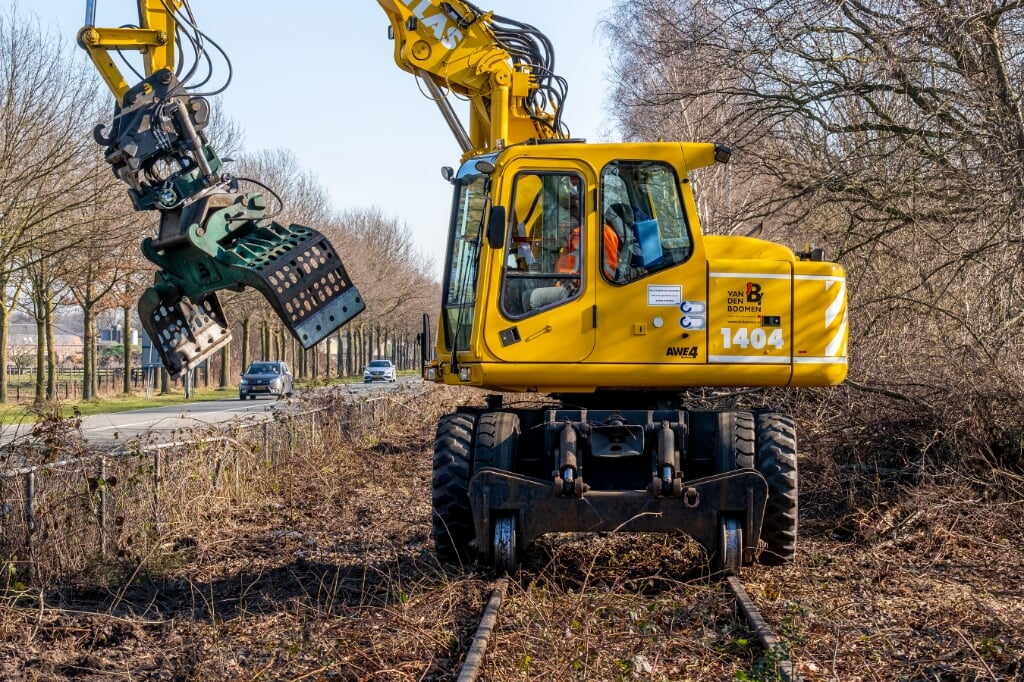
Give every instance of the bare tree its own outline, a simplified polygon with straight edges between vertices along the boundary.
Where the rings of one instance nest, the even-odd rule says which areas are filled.
[[[62,277],[67,271],[63,269],[66,250],[57,243],[50,244],[45,253],[25,253],[29,259],[22,271],[27,283],[28,304],[25,311],[36,321],[36,371],[34,403],[37,407],[54,399],[56,390],[56,355],[54,341],[54,314],[57,303],[66,286]]]
[[[22,273],[18,269],[34,260],[30,253],[42,254],[53,230],[66,229],[67,223],[61,217],[78,209],[86,197],[75,190],[88,178],[74,171],[88,156],[93,143],[87,124],[97,118],[96,80],[68,55],[70,47],[42,30],[37,20],[27,20],[10,9],[0,15],[0,402],[7,400],[7,368],[6,356],[8,320]]]
[[[116,181],[99,156],[96,148],[93,163],[81,169],[91,180],[80,189],[84,195],[81,206],[74,214],[79,224],[73,233],[76,241],[66,277],[73,300],[82,308],[84,329],[83,338],[83,399],[96,397],[98,390],[96,317],[103,309],[122,306],[125,287],[139,277],[139,273],[148,269],[139,259],[140,221],[146,216],[131,210],[122,185]]]
[[[716,193],[730,224],[766,223],[769,235],[797,242],[826,242],[849,271],[855,377],[889,386],[934,404],[944,404],[950,397],[1021,386],[1024,271],[1024,122],[1020,99],[1024,62],[1024,9],[1019,1],[940,3],[924,0],[819,3],[812,0],[738,0],[703,2],[636,0],[619,3],[607,27],[620,76],[615,99],[624,105],[613,113],[627,135],[714,139],[735,145],[737,168],[721,177]]]
[[[434,310],[440,298],[439,287],[430,274],[430,266],[421,253],[417,251],[408,226],[396,218],[388,216],[377,207],[366,209],[354,209],[343,212],[333,223],[330,235],[336,247],[349,265],[348,270],[367,304],[367,310],[353,324],[360,359],[367,360],[374,355],[382,355],[398,336],[415,332],[423,313]]]

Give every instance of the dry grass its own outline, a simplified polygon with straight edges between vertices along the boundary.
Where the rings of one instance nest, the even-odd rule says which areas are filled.
[[[306,424],[281,425],[266,440],[259,429],[233,435],[236,443],[253,436],[250,448],[226,447],[165,460],[156,527],[144,492],[128,493],[133,474],[140,487],[151,470],[121,471],[116,506],[123,519],[102,569],[70,560],[93,540],[70,532],[48,536],[53,549],[37,554],[46,589],[16,589],[12,577],[0,608],[0,678],[16,680],[454,680],[492,583],[486,572],[446,572],[433,557],[430,539],[430,457],[435,419],[459,401],[478,401],[479,395],[432,388],[425,396],[402,391],[358,407],[334,400],[336,390],[317,392],[310,402],[333,410],[312,432]],[[1024,677],[1024,607],[1020,601],[1023,500],[1015,474],[951,467],[921,447],[923,430],[891,419],[892,432],[867,430],[849,409],[840,421],[827,394],[819,404],[801,406],[803,443],[801,546],[793,566],[749,569],[744,581],[809,680],[1012,680]],[[547,537],[530,550],[503,606],[482,677],[488,680],[772,680],[769,662],[719,586],[706,580],[700,547],[674,536],[563,536]],[[64,486],[64,509],[90,499],[85,474]]]

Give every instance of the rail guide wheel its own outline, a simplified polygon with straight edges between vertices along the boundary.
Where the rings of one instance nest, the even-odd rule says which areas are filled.
[[[492,542],[492,553],[495,571],[501,574],[509,574],[513,572],[517,563],[516,524],[516,519],[514,515],[499,516],[495,521]]]
[[[717,554],[716,568],[721,572],[727,575],[738,575],[742,566],[743,548],[743,535],[742,526],[739,520],[733,517],[721,518],[720,525],[719,547]]]

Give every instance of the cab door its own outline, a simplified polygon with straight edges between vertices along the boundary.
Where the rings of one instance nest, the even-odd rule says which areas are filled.
[[[702,242],[695,238],[699,229],[691,195],[679,170],[682,165],[678,152],[662,145],[634,146],[637,156],[630,158],[607,157],[600,169],[600,208],[605,230],[614,233],[602,241],[602,269],[597,288],[597,321],[600,332],[595,349],[587,361],[609,365],[651,365],[666,369],[644,374],[623,374],[612,380],[628,386],[630,381],[652,386],[681,383],[681,367],[707,363],[707,306],[705,256]]]
[[[544,362],[561,363],[581,361],[591,353],[595,343],[594,275],[593,266],[595,216],[592,208],[596,199],[595,177],[588,167],[567,161],[554,162],[523,158],[506,169],[503,175],[513,177],[502,200],[508,208],[508,223],[496,305],[488,308],[483,337],[489,350],[500,361],[532,363]]]

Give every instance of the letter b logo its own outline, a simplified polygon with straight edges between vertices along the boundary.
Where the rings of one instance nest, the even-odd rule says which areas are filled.
[[[763,294],[761,290],[761,285],[753,282],[747,282],[746,287],[746,301],[749,303],[760,304],[762,301]]]

